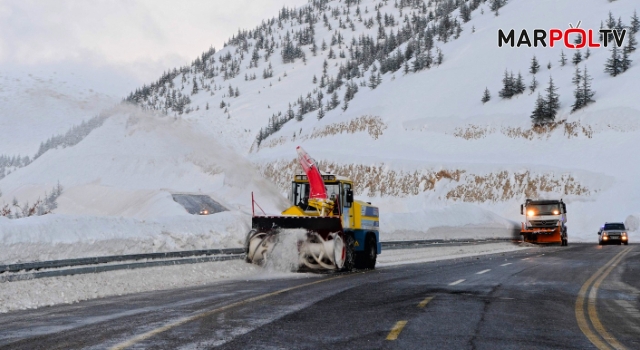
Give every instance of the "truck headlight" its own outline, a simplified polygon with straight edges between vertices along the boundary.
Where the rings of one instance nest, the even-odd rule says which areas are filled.
[[[553,210],[552,214],[553,213],[555,215],[559,215],[559,211],[557,210]]]
[[[527,212],[527,216],[531,217],[535,215],[535,212],[532,210],[528,210]]]

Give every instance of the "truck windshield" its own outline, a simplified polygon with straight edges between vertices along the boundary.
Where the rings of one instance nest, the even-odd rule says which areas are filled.
[[[557,204],[530,204],[527,208],[528,211],[532,210],[534,213],[534,215],[559,215],[560,211],[559,205]]]
[[[608,224],[605,224],[604,226],[604,230],[625,230],[625,228],[624,224],[620,223],[612,223]]]

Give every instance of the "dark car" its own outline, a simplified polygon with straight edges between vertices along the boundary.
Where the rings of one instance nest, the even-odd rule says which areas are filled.
[[[614,243],[619,245],[622,244],[628,245],[628,239],[627,230],[624,223],[605,223],[603,227],[602,226],[598,232],[599,238],[599,244],[602,245],[610,243]]]

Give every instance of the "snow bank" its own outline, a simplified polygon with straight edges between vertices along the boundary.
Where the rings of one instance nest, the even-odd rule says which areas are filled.
[[[215,262],[187,265],[157,267],[133,270],[114,271],[92,274],[39,279],[33,280],[1,283],[0,292],[0,313],[23,309],[28,309],[59,304],[70,304],[84,300],[151,291],[205,285],[228,279],[258,279],[319,277],[320,275],[287,272],[290,267],[287,258],[265,269],[240,261]],[[525,248],[507,243],[469,245],[450,247],[435,247],[418,249],[385,251],[378,259],[378,267],[448,259],[487,254],[506,252]]]
[[[151,220],[141,220],[132,218],[61,215],[48,215],[15,220],[0,219],[0,264],[85,257],[173,251],[238,247],[243,245],[246,233],[250,230],[250,216],[236,210],[209,215],[161,217]]]

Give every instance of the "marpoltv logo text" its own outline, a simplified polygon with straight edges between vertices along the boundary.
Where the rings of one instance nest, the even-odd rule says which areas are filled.
[[[498,30],[498,46],[501,47],[508,45],[512,47],[519,47],[523,46],[532,47],[547,47],[547,37],[549,42],[548,45],[553,48],[557,42],[570,49],[580,49],[587,46],[590,48],[608,47],[611,38],[616,47],[622,46],[626,33],[626,29],[619,30],[609,29],[601,29],[597,31],[601,36],[602,40],[602,44],[594,37],[595,33],[593,29],[585,29],[579,28],[581,21],[575,28],[569,23],[570,28],[563,30],[554,28],[549,30],[541,29],[534,29],[532,35],[525,29],[522,29],[516,42],[516,32],[513,28],[506,33],[501,29]],[[569,41],[571,35],[579,39],[574,42]]]

